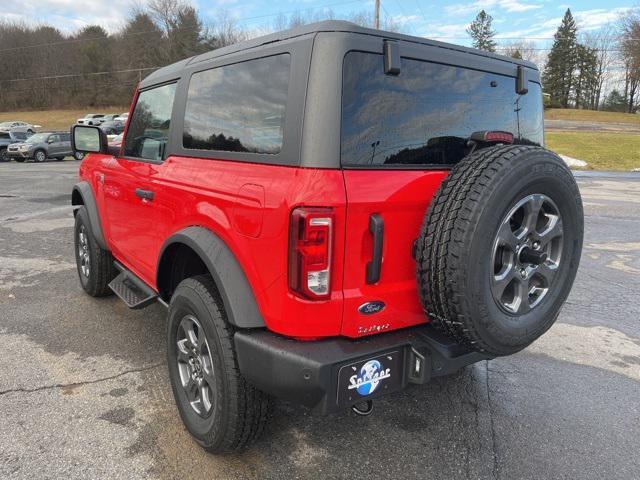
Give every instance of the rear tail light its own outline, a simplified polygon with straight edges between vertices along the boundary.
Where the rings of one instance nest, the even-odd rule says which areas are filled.
[[[334,217],[332,210],[328,208],[315,208],[301,207],[293,210],[291,215],[289,249],[289,286],[292,291],[301,296],[312,299],[327,299],[330,295],[330,291],[332,244]]]

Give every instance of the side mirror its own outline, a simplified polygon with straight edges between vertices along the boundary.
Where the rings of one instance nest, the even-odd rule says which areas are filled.
[[[71,138],[72,148],[74,152],[89,153],[109,153],[108,147],[107,136],[103,130],[96,126],[74,125],[71,130]]]

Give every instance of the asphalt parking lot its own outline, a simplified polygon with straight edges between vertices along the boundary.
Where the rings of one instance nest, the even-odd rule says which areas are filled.
[[[157,305],[141,311],[129,311],[117,298],[93,299],[83,293],[78,283],[73,256],[72,217],[68,196],[76,179],[78,162],[33,164],[0,163],[0,472],[0,478],[179,478],[252,479],[289,478],[556,479],[637,479],[640,475],[640,302],[640,176],[579,176],[586,214],[585,249],[574,289],[555,326],[533,346],[514,356],[476,364],[455,375],[377,401],[373,416],[361,418],[348,411],[326,417],[277,401],[267,434],[244,454],[216,457],[204,453],[184,431],[172,399],[165,364],[164,309]]]

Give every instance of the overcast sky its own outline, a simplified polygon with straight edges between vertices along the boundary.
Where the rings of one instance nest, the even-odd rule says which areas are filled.
[[[604,24],[615,21],[636,2],[621,0],[586,0],[564,3],[548,0],[480,0],[468,3],[452,0],[435,2],[426,0],[382,0],[382,15],[391,17],[399,23],[404,32],[425,37],[442,39],[452,43],[469,44],[465,29],[479,10],[483,8],[494,17],[494,27],[500,37],[531,37],[542,40],[553,35],[566,8],[570,6],[579,24],[584,30],[597,28]],[[134,0],[1,0],[0,19],[51,24],[66,32],[72,32],[84,26],[97,23],[111,31],[117,30],[130,10]],[[298,11],[304,14],[330,8],[337,18],[346,17],[349,13],[373,9],[373,0],[355,0],[340,2],[329,0],[287,0],[275,2],[271,0],[192,0],[206,22],[211,22],[222,9],[238,20],[239,25],[249,28],[271,27],[277,14]],[[143,4],[147,0],[136,0]]]

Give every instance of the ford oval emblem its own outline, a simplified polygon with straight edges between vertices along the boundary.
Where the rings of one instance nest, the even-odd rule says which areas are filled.
[[[381,301],[370,301],[372,302],[367,302],[361,305],[358,309],[359,313],[366,315],[370,315],[378,313],[382,311],[385,307],[385,303]]]

